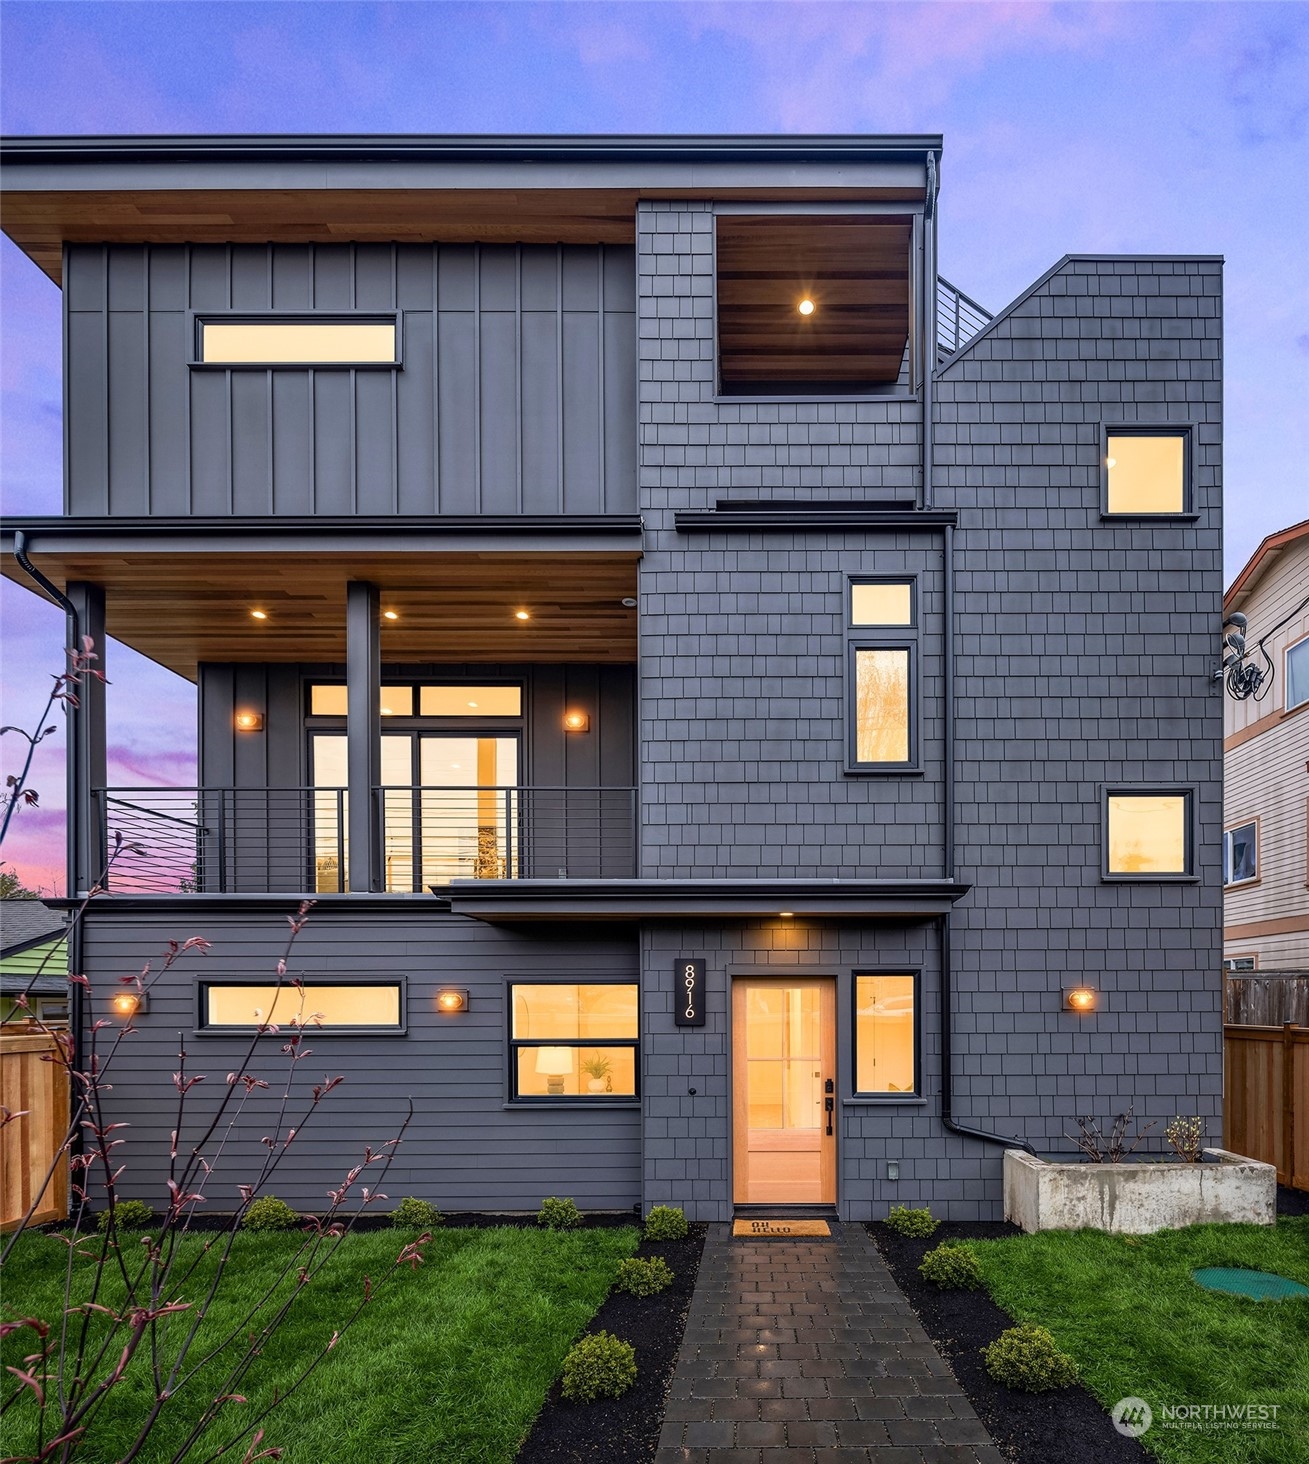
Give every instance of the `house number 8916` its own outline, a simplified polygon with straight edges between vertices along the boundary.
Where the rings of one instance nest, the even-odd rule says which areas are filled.
[[[703,996],[705,964],[703,960],[682,958],[677,961],[675,968],[675,1024],[679,1026],[703,1026],[705,1022]]]

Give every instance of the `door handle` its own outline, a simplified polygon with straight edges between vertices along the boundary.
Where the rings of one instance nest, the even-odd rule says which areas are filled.
[[[834,1097],[829,1094],[824,1099],[824,1107],[826,1115],[826,1135],[831,1136],[833,1132]]]

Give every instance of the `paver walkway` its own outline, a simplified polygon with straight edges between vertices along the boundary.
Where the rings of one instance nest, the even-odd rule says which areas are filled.
[[[727,1225],[711,1225],[664,1418],[655,1464],[1005,1464],[952,1374],[929,1340],[862,1225],[834,1225],[832,1240],[732,1239]]]

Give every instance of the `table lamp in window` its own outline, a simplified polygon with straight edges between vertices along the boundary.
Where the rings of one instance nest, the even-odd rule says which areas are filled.
[[[552,1096],[564,1096],[564,1078],[573,1073],[573,1054],[571,1049],[566,1047],[547,1046],[537,1049],[536,1066],[536,1073],[547,1078],[547,1095]]]

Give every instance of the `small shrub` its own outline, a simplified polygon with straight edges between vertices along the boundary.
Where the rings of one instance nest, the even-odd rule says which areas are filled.
[[[572,1198],[546,1197],[537,1216],[537,1223],[553,1230],[565,1230],[580,1227],[584,1222],[584,1218]]]
[[[939,1223],[931,1214],[930,1209],[910,1209],[901,1205],[892,1208],[884,1222],[891,1229],[904,1236],[914,1238],[926,1238],[935,1231]]]
[[[251,1202],[241,1220],[242,1228],[255,1232],[291,1230],[301,1224],[301,1216],[286,1203],[272,1194],[256,1198]]]
[[[658,1205],[652,1208],[646,1218],[645,1227],[645,1238],[654,1241],[668,1241],[684,1239],[688,1235],[689,1227],[683,1212],[680,1208]]]
[[[637,1375],[634,1347],[628,1343],[602,1331],[584,1337],[571,1349],[564,1361],[562,1373],[562,1395],[571,1402],[590,1402],[601,1396],[618,1397],[632,1385]]]
[[[1198,1163],[1203,1161],[1204,1139],[1204,1122],[1199,1116],[1187,1117],[1177,1115],[1165,1128],[1165,1138],[1178,1158],[1185,1162]]]
[[[943,1289],[978,1289],[982,1284],[982,1274],[975,1254],[968,1246],[943,1242],[926,1254],[918,1269],[920,1274],[928,1281]]]
[[[643,1258],[631,1257],[620,1262],[615,1283],[615,1288],[641,1298],[653,1295],[666,1288],[674,1278],[674,1274],[662,1257]]]
[[[1032,1323],[1022,1323],[1003,1332],[998,1339],[981,1350],[985,1365],[990,1375],[1005,1386],[1027,1392],[1044,1392],[1072,1385],[1078,1376],[1072,1358],[1058,1350],[1053,1337],[1047,1329]]]
[[[121,1230],[142,1230],[150,1226],[156,1218],[153,1209],[143,1201],[131,1199],[118,1200],[112,1213],[117,1228]],[[97,1223],[100,1234],[108,1231],[111,1219],[111,1211],[106,1209],[99,1214]]]
[[[427,1230],[440,1226],[445,1218],[436,1206],[427,1201],[412,1196],[403,1198],[391,1213],[391,1222],[394,1227]]]

